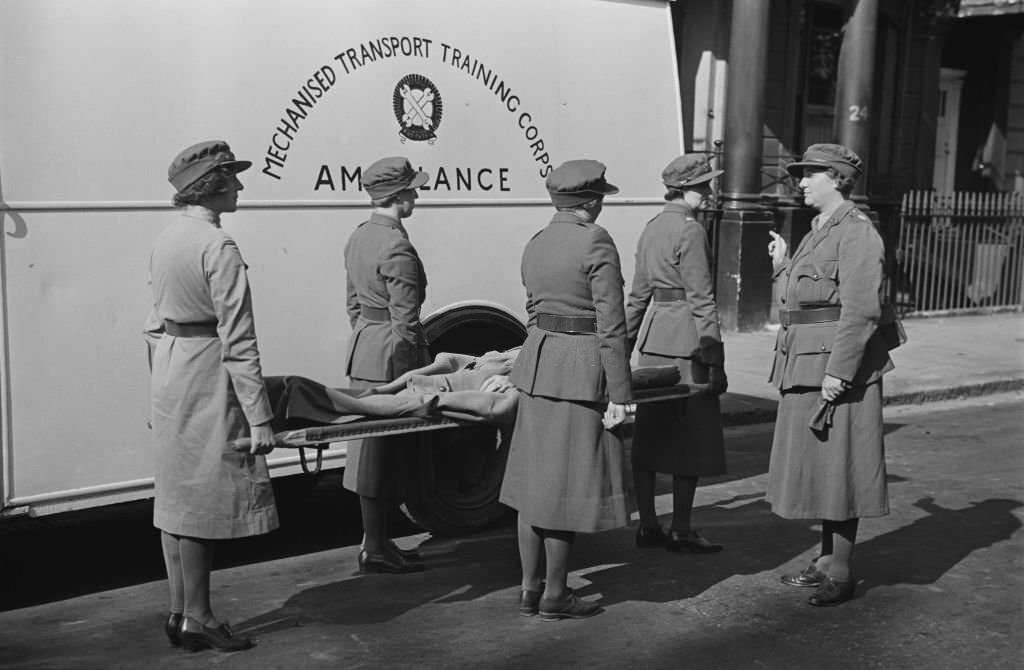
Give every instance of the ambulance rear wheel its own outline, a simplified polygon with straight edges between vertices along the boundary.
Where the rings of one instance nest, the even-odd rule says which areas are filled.
[[[509,445],[510,432],[484,424],[422,433],[424,445],[417,452],[417,480],[403,507],[405,514],[422,528],[439,535],[464,535],[509,522],[511,518],[510,510],[498,501]],[[474,305],[460,307],[435,316],[424,323],[432,354],[450,352],[478,355],[491,351],[501,351],[521,345],[526,335],[525,326],[513,316],[495,307]]]

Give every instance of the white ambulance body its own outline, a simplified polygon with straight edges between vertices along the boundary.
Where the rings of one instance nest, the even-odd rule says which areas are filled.
[[[660,170],[684,146],[669,3],[659,0],[312,0],[289,2],[277,0],[6,0],[0,4],[0,276],[3,282],[0,321],[0,515],[45,514],[150,497],[154,445],[148,427],[149,381],[142,325],[152,302],[147,280],[150,245],[172,214],[166,170],[173,155],[192,142],[221,138],[254,167],[242,175],[241,209],[223,220],[248,264],[264,373],[304,375],[331,385],[345,385],[344,364],[350,328],[345,311],[343,249],[347,236],[368,214],[368,198],[360,189],[358,169],[383,156],[404,155],[432,176],[407,227],[426,267],[429,283],[424,311],[436,347],[480,352],[516,343],[525,315],[519,264],[523,246],[552,216],[543,178],[557,164],[573,158],[598,158],[622,192],[609,199],[601,220],[619,246],[628,285],[635,243],[643,224],[661,208]],[[451,504],[456,528],[461,514],[494,504],[495,472],[483,489]],[[297,453],[281,448],[270,457],[275,476],[297,472]],[[344,467],[344,443],[326,452],[324,467]],[[437,448],[434,478],[453,466]]]

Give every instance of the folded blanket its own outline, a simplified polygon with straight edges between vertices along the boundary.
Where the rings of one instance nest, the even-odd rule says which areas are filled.
[[[637,367],[632,370],[632,385],[634,389],[640,389],[656,387],[664,387],[673,386],[679,383],[681,378],[678,368],[673,365],[665,365],[661,366],[653,366]]]
[[[365,418],[428,417],[437,415],[437,396],[426,396],[419,394],[376,395],[356,397],[363,391],[328,387],[320,383],[301,376],[270,376],[263,378],[274,413],[272,424],[275,431],[295,429],[316,425],[347,423]]]

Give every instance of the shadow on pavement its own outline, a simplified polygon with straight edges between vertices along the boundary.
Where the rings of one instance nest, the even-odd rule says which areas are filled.
[[[581,577],[590,584],[576,589],[583,596],[600,594],[603,606],[625,601],[667,602],[690,598],[735,575],[758,573],[781,566],[815,545],[819,534],[808,525],[783,520],[772,514],[760,493],[733,497],[695,511],[710,536],[726,545],[726,551],[710,555],[675,554],[659,549],[638,550],[634,547],[634,527],[578,536],[571,561],[573,587]],[[429,541],[420,546],[429,570],[420,574],[391,576],[360,575],[307,589],[292,596],[281,607],[235,626],[246,633],[266,633],[314,622],[336,625],[376,624],[388,621],[429,602],[446,603],[472,601],[501,590],[509,590],[508,609],[513,616],[520,575],[515,534],[510,530],[500,535],[452,541]]]
[[[1008,539],[1023,525],[1012,511],[1024,505],[1021,501],[1006,499],[988,499],[961,509],[945,508],[935,503],[933,498],[927,497],[919,500],[913,504],[929,515],[896,530],[873,538],[857,545],[855,553],[856,570],[867,579],[861,587],[864,592],[878,586],[905,584],[932,584],[974,552]]]

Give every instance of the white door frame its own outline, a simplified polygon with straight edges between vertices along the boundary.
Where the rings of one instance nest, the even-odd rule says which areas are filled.
[[[950,192],[954,190],[955,181],[959,119],[963,84],[967,71],[948,68],[941,68],[939,87],[939,103],[936,118],[935,156],[933,170],[933,187],[938,192]]]

